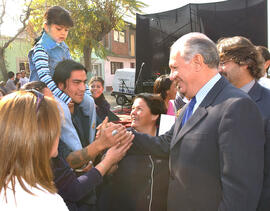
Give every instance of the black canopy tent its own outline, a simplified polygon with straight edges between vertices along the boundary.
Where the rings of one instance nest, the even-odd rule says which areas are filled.
[[[162,74],[166,74],[170,72],[168,65],[170,47],[174,41],[183,35],[190,32],[200,32],[204,33],[216,42],[219,38],[239,35],[247,37],[256,45],[262,45],[267,46],[267,0],[229,0],[224,2],[201,4],[189,4],[174,10],[153,14],[143,15],[137,14],[136,33],[136,93],[145,92],[152,92],[152,88],[153,82],[158,75]]]

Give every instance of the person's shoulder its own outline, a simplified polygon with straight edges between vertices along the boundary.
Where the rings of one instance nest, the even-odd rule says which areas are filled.
[[[60,110],[61,108],[64,112],[65,115],[67,111],[69,114],[70,112],[68,105],[62,100],[58,97],[56,96],[54,96],[54,98],[58,103],[59,107],[60,105]]]
[[[245,112],[243,111],[248,110],[251,112],[255,112],[255,113],[259,112],[256,104],[253,99],[249,96],[249,94],[238,88],[234,87],[231,83],[227,83],[226,85],[222,87],[221,91],[218,94],[213,100],[210,104],[213,105],[209,108],[216,107],[218,107],[218,109],[214,109],[213,111],[217,111],[221,116],[224,115],[235,114],[239,112]]]
[[[28,184],[23,180],[25,187],[33,193],[32,195],[24,190],[16,179],[15,182],[15,192],[16,190],[15,198],[16,202],[12,203],[14,199],[13,192],[11,189],[7,189],[7,196],[10,203],[6,204],[7,206],[4,208],[11,208],[7,210],[26,210],[30,211],[39,210],[53,210],[57,208],[57,210],[68,210],[62,198],[56,193],[51,193],[39,185],[36,186],[38,187],[33,187]],[[49,205],[48,206],[48,201],[50,201]]]
[[[40,45],[41,46],[47,51],[51,50],[52,49],[57,48],[59,46],[48,34],[44,33],[43,34],[41,38],[37,43],[36,45]]]
[[[251,94],[252,97],[258,106],[262,113],[264,117],[270,117],[270,90],[262,86],[258,83],[257,83],[253,90],[250,91],[254,91]]]
[[[110,107],[110,103],[104,98],[104,99],[103,103],[105,107]]]
[[[231,83],[226,84],[221,91],[218,96],[218,99],[220,99],[224,101],[228,101],[229,100],[230,102],[237,101],[244,98],[244,99],[248,99],[248,101],[252,101],[249,95],[242,90],[233,86]]]
[[[64,201],[61,197],[61,196],[56,193],[51,193],[39,186],[39,189],[35,188],[36,189],[32,192],[36,195],[33,196],[33,201],[30,203],[34,206],[30,206],[31,208],[33,207],[37,208],[39,207],[43,207],[39,210],[45,210],[43,208],[46,207],[46,210],[54,210],[55,209],[63,211],[66,210],[66,211],[68,210]],[[50,202],[48,205],[48,201]]]
[[[249,95],[253,97],[252,98],[256,97],[261,100],[268,101],[269,101],[270,104],[270,90],[267,88],[263,86],[257,82],[256,82],[249,92]],[[256,98],[255,100],[257,100]]]
[[[260,84],[257,85],[260,86],[262,91],[263,95],[269,99],[270,99],[270,88],[269,90],[270,86],[269,84],[269,88],[266,87]],[[270,84],[270,81],[269,82]]]
[[[64,48],[69,50],[69,48],[67,44],[63,41],[63,43],[62,41],[60,45]]]
[[[33,48],[33,50],[32,50],[34,55],[36,55],[38,53],[42,53],[47,54],[47,52],[43,45],[41,43],[37,43]]]
[[[233,100],[233,101],[237,100],[241,98],[246,98],[250,99],[249,95],[240,89],[232,85],[226,78],[223,77],[222,76],[210,91],[207,96],[208,98],[213,99],[214,99],[214,102],[218,102],[220,103],[225,102],[228,100]]]

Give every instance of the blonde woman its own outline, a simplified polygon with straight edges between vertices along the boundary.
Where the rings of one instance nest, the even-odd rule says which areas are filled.
[[[56,210],[60,211],[68,210],[62,198],[56,193],[56,189],[53,182],[53,174],[51,169],[50,158],[57,156],[58,152],[57,150],[58,146],[60,131],[60,116],[57,104],[53,99],[45,97],[39,92],[33,90],[30,92],[20,91],[4,96],[0,102],[0,169],[0,210],[21,210],[25,211],[44,210]]]

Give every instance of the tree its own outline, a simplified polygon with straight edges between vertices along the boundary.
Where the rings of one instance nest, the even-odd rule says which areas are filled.
[[[7,67],[5,59],[5,52],[6,50],[10,45],[25,29],[27,25],[27,22],[29,18],[30,17],[32,0],[28,1],[28,3],[26,3],[26,0],[25,1],[25,8],[24,8],[20,17],[20,21],[22,25],[18,30],[16,34],[10,37],[7,37],[0,45],[0,67],[4,80],[6,80],[8,79],[7,72]],[[6,14],[6,12],[7,0],[2,0],[0,4],[0,29],[4,22],[4,18]]]
[[[83,55],[85,67],[89,70],[91,70],[91,55],[93,48],[96,54],[102,58],[106,57],[106,50],[100,41],[104,38],[103,37],[113,29],[118,30],[123,30],[125,23],[123,19],[127,15],[135,15],[136,12],[141,12],[141,10],[145,5],[144,3],[136,0],[61,0],[34,0],[34,9],[38,8],[31,19],[31,23],[34,27],[35,30],[41,31],[42,24],[42,18],[45,11],[44,4],[48,7],[54,5],[59,5],[70,11],[75,24],[74,25],[73,29],[71,29],[68,37],[67,42],[73,55],[75,54]]]

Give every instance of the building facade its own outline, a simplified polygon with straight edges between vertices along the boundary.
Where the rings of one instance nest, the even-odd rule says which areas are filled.
[[[23,70],[27,72],[29,75],[29,69],[28,56],[27,58],[28,53],[32,46],[30,42],[22,35],[14,40],[5,51],[5,57],[7,69],[8,71],[12,71],[15,73],[19,72]],[[2,44],[11,38],[2,36],[1,38],[0,36],[0,44]],[[0,76],[1,80],[3,79],[1,71],[0,72]]]
[[[135,68],[136,63],[135,62],[135,51],[136,35],[136,31],[135,26],[131,24],[127,24],[126,30],[120,31],[113,30],[104,37],[103,42],[106,49],[110,52],[106,59],[101,60],[92,56],[92,76],[97,75],[102,76],[105,82],[104,86],[106,91],[112,91],[112,83],[116,69],[125,68]]]

